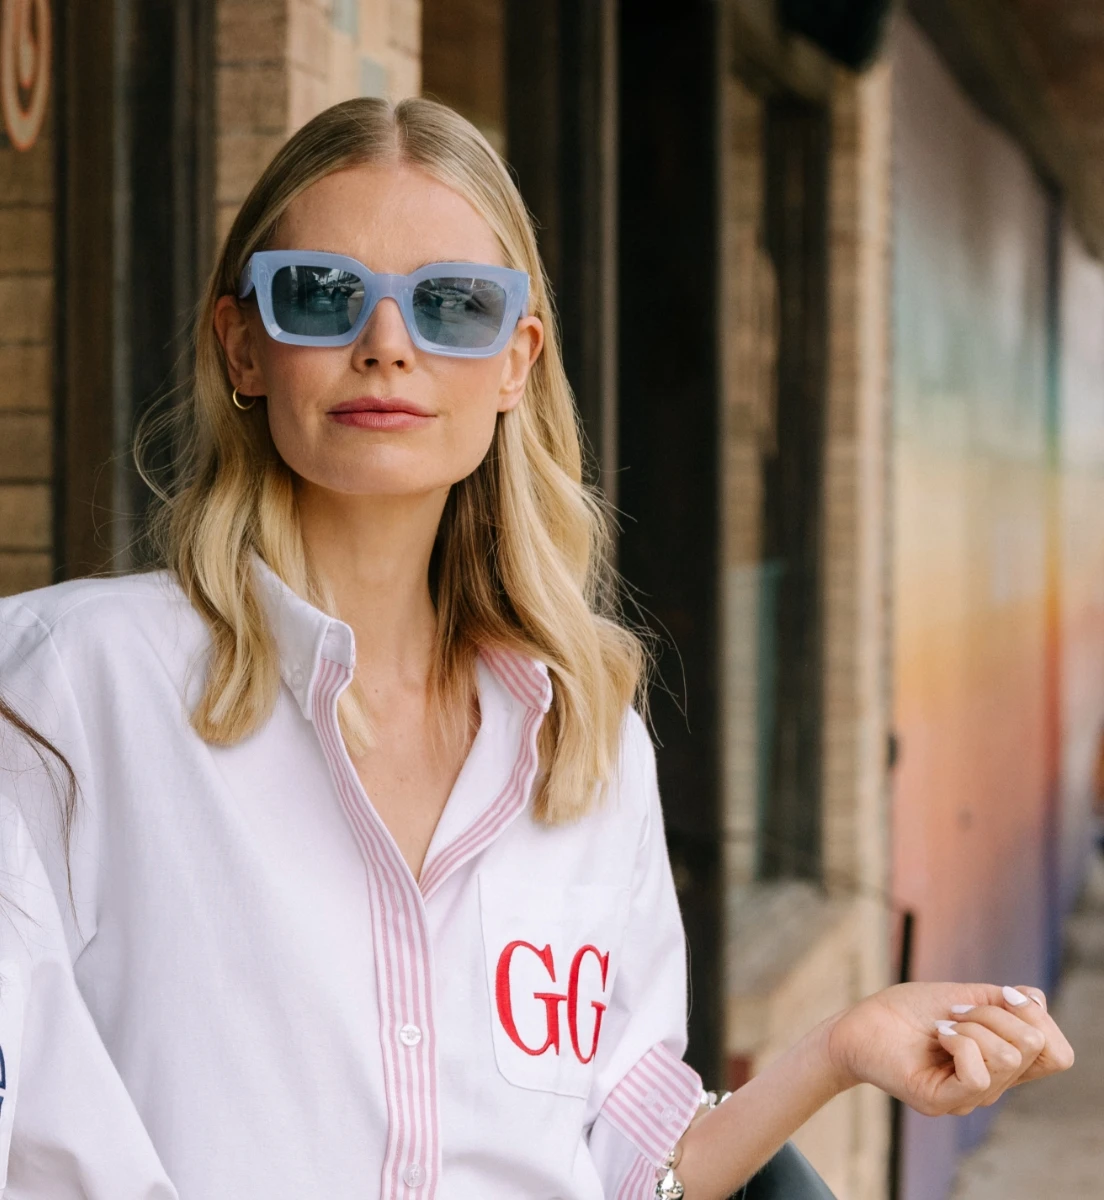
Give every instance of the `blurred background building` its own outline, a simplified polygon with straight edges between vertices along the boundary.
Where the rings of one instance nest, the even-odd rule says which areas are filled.
[[[1104,209],[1104,10],[1092,0],[910,0],[887,13],[877,0],[685,0],[677,6],[574,0],[0,0],[0,593],[141,560],[134,546],[148,498],[127,457],[136,417],[187,378],[189,322],[217,243],[260,170],[287,135],[328,104],[351,95],[434,95],[470,117],[509,161],[540,227],[595,477],[623,513],[618,561],[646,620],[668,639],[653,707],[671,850],[692,949],[691,1061],[716,1085],[736,1086],[826,1013],[899,977],[1055,983],[1061,926],[1088,864],[1095,767],[1104,716]],[[982,1137],[989,1114],[925,1121],[863,1087],[828,1105],[797,1138],[843,1200],[942,1200],[959,1153]]]

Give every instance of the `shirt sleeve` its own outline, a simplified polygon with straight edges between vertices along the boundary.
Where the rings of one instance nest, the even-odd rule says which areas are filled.
[[[76,986],[55,897],[20,813],[10,802],[0,796],[0,1104],[0,1193],[7,1200],[177,1200],[176,1196],[138,1114],[106,1050]]]
[[[38,616],[14,597],[0,601],[0,692],[20,717],[57,748],[72,768],[78,784],[77,804],[67,846],[64,831],[63,806],[68,779],[55,758],[0,721],[0,788],[19,811],[56,898],[72,962],[95,934],[101,856],[99,848],[98,817],[100,783],[77,698],[50,631]],[[111,704],[110,695],[103,695],[102,704]]]
[[[620,802],[643,815],[637,848],[629,918],[619,967],[606,1016],[609,1038],[603,1040],[588,1110],[590,1152],[608,1200],[653,1200],[657,1168],[685,1131],[700,1104],[702,1087],[699,1075],[682,1060],[687,1044],[687,994],[686,943],[667,853],[652,744],[641,719],[631,711],[624,736],[620,780]]]

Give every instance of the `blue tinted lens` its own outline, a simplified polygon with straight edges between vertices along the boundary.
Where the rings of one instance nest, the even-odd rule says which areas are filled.
[[[486,347],[492,344],[502,329],[505,314],[507,295],[501,285],[485,279],[444,277],[427,279],[418,284],[413,293],[413,308],[418,331],[427,341],[437,345],[473,349]]]
[[[310,265],[283,267],[274,273],[271,290],[273,314],[281,329],[288,333],[307,336],[327,337],[343,335],[351,329],[362,309],[364,301],[364,287],[358,276],[342,270]]]

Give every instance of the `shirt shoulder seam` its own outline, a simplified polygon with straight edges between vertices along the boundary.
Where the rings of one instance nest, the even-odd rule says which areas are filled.
[[[76,598],[52,614],[48,622],[37,609],[27,604],[17,596],[0,601],[0,606],[11,604],[32,617],[42,630],[52,637],[54,630],[60,627],[63,622],[78,610],[85,606],[102,600],[115,599],[122,597],[147,601],[154,598],[139,590],[132,591],[121,588],[116,588],[111,590]],[[193,608],[182,592],[177,597],[165,596],[173,604],[181,604]]]

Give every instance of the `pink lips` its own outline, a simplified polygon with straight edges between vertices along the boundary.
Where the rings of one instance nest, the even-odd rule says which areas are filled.
[[[424,424],[433,418],[433,414],[409,401],[399,398],[361,397],[335,405],[329,412],[332,419],[344,425],[365,429],[384,430],[398,430],[414,428]]]

